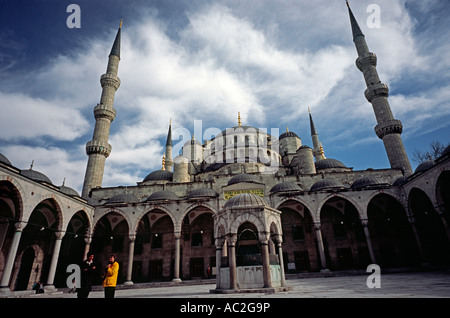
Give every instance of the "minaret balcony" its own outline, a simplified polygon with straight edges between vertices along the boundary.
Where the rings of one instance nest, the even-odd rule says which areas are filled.
[[[357,67],[360,71],[363,71],[364,68],[369,65],[376,67],[377,63],[377,56],[374,54],[376,53],[368,52],[363,55],[358,57],[355,62]]]
[[[106,157],[107,158],[110,154],[112,150],[112,146],[109,144],[101,141],[95,140],[90,140],[86,145],[86,151],[87,155],[96,154],[100,154]]]
[[[383,83],[379,83],[370,85],[365,91],[365,95],[366,99],[370,102],[376,97],[381,97],[379,96],[385,97],[387,98],[389,94],[389,89],[387,85]]]
[[[380,139],[383,139],[383,137],[389,134],[401,134],[403,129],[403,127],[401,121],[396,119],[394,119],[379,124],[375,127],[375,131],[377,135]]]
[[[97,105],[94,109],[94,115],[95,119],[102,118],[106,118],[110,120],[112,122],[116,116],[116,110],[112,107],[102,104],[97,104]]]
[[[102,87],[109,86],[107,87],[112,87],[117,91],[121,83],[120,78],[115,75],[110,73],[106,73],[101,76],[100,81]]]

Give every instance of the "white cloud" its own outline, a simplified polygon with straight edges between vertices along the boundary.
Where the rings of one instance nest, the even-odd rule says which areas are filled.
[[[9,140],[24,139],[38,139],[44,137],[49,137],[58,140],[71,141],[85,133],[88,127],[87,121],[81,116],[80,112],[67,106],[62,112],[61,110],[67,103],[61,100],[44,100],[40,98],[34,98],[21,94],[6,94],[0,92],[0,103],[2,110],[2,115],[0,118],[1,134],[0,139]]]

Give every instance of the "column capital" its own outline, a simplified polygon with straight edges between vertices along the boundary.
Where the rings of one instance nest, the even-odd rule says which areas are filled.
[[[362,219],[360,220],[363,227],[367,227],[368,225],[368,219]]]
[[[314,227],[316,231],[319,230],[320,230],[321,224],[320,222],[313,222]]]

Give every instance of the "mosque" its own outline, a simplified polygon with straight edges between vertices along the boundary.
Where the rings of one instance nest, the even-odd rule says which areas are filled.
[[[240,115],[236,125],[201,143],[193,138],[184,145],[179,155],[172,156],[172,124],[168,126],[167,140],[160,170],[152,171],[134,186],[102,187],[105,162],[113,149],[108,142],[110,126],[116,116],[114,97],[120,85],[118,73],[120,59],[121,25],[118,31],[109,58],[106,72],[100,79],[102,90],[100,102],[94,108],[95,125],[92,140],[85,145],[88,160],[82,194],[64,185],[57,186],[44,174],[32,169],[19,169],[0,153],[0,294],[29,289],[37,281],[42,280],[48,289],[66,287],[67,265],[81,262],[91,250],[100,262],[115,253],[120,264],[119,283],[128,285],[154,281],[179,281],[211,277],[216,279],[216,292],[222,292],[258,288],[281,290],[286,287],[285,275],[294,273],[364,269],[370,264],[377,264],[382,268],[438,267],[450,265],[450,147],[446,148],[440,158],[422,163],[413,172],[401,138],[402,122],[394,117],[388,101],[389,89],[379,78],[377,71],[377,56],[368,49],[365,37],[348,6],[353,38],[357,53],[356,66],[362,73],[367,86],[364,94],[373,108],[377,122],[375,133],[383,142],[390,165],[384,169],[355,170],[336,159],[326,157],[310,111],[309,115],[312,147],[304,145],[297,133],[287,130],[277,137],[255,127],[242,125]]]

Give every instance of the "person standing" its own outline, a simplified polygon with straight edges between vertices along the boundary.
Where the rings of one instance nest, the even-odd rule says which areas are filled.
[[[77,291],[77,297],[80,298],[86,298],[90,295],[89,294],[92,289],[93,280],[97,271],[96,270],[96,265],[94,261],[94,254],[92,253],[88,253],[87,259],[82,262],[80,267],[81,271],[81,282],[80,280],[81,285],[79,289]]]
[[[105,269],[105,277],[103,283],[104,290],[105,294],[105,298],[114,298],[117,281],[118,274],[119,268],[119,264],[117,263],[115,255],[111,255],[109,258],[109,262]]]

